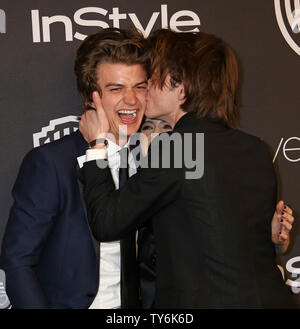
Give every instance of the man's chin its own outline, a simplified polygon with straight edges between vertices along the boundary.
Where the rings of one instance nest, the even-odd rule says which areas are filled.
[[[155,111],[155,109],[153,109],[153,107],[151,103],[148,103],[146,107],[144,115],[148,118],[154,117],[153,116],[153,115]]]
[[[153,119],[157,117],[157,113],[153,112],[155,111],[148,110],[150,111],[145,111],[145,116],[150,119]]]
[[[129,128],[127,133],[128,135],[129,136],[133,134],[137,133],[138,129],[139,131],[139,126],[141,125],[137,125],[133,127],[131,127]]]
[[[124,128],[119,131],[119,136],[125,137],[125,136],[129,137],[133,134],[134,134],[139,130],[139,126],[141,125],[137,124],[135,125],[129,126],[129,125],[124,127]]]

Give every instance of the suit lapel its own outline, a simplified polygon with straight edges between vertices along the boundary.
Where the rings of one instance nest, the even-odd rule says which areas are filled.
[[[83,190],[83,185],[80,179],[80,169],[76,157],[76,164],[77,180],[80,196],[86,219],[90,234],[94,248],[96,256],[99,262],[100,256],[100,243],[94,238],[89,226],[87,218],[87,211],[86,206],[84,201]],[[75,140],[77,151],[77,157],[79,157],[85,154],[86,150],[88,149],[88,145],[81,134],[78,129],[78,131],[74,134],[75,136]]]
[[[83,185],[80,179],[79,172],[79,166],[77,163],[77,174],[78,172],[77,178],[78,186],[80,194],[80,196],[86,219],[90,234],[93,244],[96,256],[99,262],[100,256],[100,244],[94,237],[90,229],[87,218],[87,211],[86,206],[84,201],[83,190]]]

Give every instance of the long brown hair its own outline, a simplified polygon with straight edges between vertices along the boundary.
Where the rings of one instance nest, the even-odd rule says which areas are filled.
[[[154,32],[150,38],[151,50],[150,54],[151,62],[151,73],[155,72],[156,81],[152,81],[162,88],[164,85],[166,76],[169,73],[171,77],[171,86],[174,87],[179,83],[183,83],[185,91],[185,101],[181,106],[184,111],[188,112],[192,112],[199,117],[208,117],[213,119],[220,120],[229,127],[235,127],[238,120],[237,93],[238,73],[238,66],[236,57],[230,46],[221,39],[211,34],[202,32],[194,33],[181,33],[165,29],[161,29]]]

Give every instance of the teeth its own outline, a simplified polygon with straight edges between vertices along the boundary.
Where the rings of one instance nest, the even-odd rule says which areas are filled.
[[[127,110],[121,110],[119,111],[118,112],[118,113],[125,114],[136,114],[136,110],[131,110],[133,111]]]
[[[130,110],[132,111],[128,110],[121,110],[117,112],[120,114],[132,114],[133,118],[136,118],[137,112],[136,110]]]

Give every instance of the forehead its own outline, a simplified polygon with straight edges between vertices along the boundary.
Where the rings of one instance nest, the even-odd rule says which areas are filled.
[[[137,64],[129,65],[121,63],[102,63],[98,65],[96,70],[97,82],[100,83],[120,83],[118,84],[127,83],[125,84],[132,83],[138,83],[143,81],[147,79],[146,71],[141,64]]]

